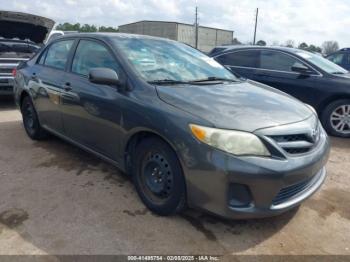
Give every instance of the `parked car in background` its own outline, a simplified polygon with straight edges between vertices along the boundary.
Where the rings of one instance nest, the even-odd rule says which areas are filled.
[[[16,12],[0,11],[0,95],[13,95],[13,71],[19,63],[26,61],[34,55],[41,47],[46,36],[51,30],[54,25],[54,21],[46,18],[29,14]]]
[[[20,65],[17,71],[15,93],[16,103],[21,109],[25,131],[33,139],[42,139],[50,132],[108,161],[132,176],[137,191],[144,204],[155,213],[165,215],[181,212],[187,205],[200,208],[219,215],[231,218],[243,218],[269,216],[279,214],[297,206],[319,189],[326,176],[325,166],[329,152],[329,140],[315,112],[309,107],[296,99],[270,87],[252,81],[240,80],[213,59],[193,48],[175,41],[154,37],[112,33],[86,34],[66,35],[53,41],[29,61]]]
[[[327,56],[326,58],[336,64],[342,67],[347,70],[350,70],[350,48],[343,48],[338,51]]]
[[[229,68],[234,72],[243,77],[271,86],[289,94],[314,107],[318,114],[321,120],[323,125],[330,135],[344,137],[350,137],[350,75],[348,71],[328,60],[318,55],[305,51],[297,49],[278,47],[238,46],[232,46],[230,47],[219,47],[213,50],[210,54],[217,61]]]
[[[66,31],[56,30],[52,30],[48,36],[45,41],[45,45],[46,44],[60,37],[61,36],[69,34],[78,33],[77,31]]]

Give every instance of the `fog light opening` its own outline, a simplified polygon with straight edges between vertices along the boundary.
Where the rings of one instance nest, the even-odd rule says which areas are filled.
[[[253,200],[252,197],[250,190],[248,186],[242,184],[232,183],[229,187],[229,195],[228,193],[229,206],[237,208],[242,208],[251,206]]]

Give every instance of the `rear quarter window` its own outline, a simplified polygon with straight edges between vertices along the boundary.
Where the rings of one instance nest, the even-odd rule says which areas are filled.
[[[252,50],[250,51],[238,51],[221,55],[216,58],[217,61],[224,65],[232,66],[247,67],[256,68],[258,65],[259,53],[260,52],[256,50]]]

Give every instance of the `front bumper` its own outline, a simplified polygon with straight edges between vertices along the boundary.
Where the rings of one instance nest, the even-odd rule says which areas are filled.
[[[325,165],[329,157],[330,145],[327,135],[323,133],[317,146],[309,154],[281,159],[257,157],[236,157],[202,144],[196,153],[197,158],[184,168],[187,184],[188,201],[190,206],[202,209],[220,216],[228,218],[241,219],[274,216],[292,209],[308,198],[320,188],[326,177]]]

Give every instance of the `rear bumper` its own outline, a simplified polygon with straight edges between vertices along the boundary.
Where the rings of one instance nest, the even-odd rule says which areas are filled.
[[[0,76],[0,96],[6,96],[13,95],[14,93],[13,88],[14,78],[12,77],[8,77]]]
[[[309,154],[298,157],[286,159],[277,159],[258,157],[236,157],[203,145],[200,151],[203,158],[201,160],[201,166],[206,165],[205,169],[198,170],[185,168],[185,174],[187,182],[187,190],[189,205],[193,207],[205,210],[225,218],[236,219],[258,218],[278,215],[287,211],[299,205],[317,191],[325,181],[326,175],[325,165],[328,159],[330,150],[330,144],[327,135],[323,134],[317,147]]]

